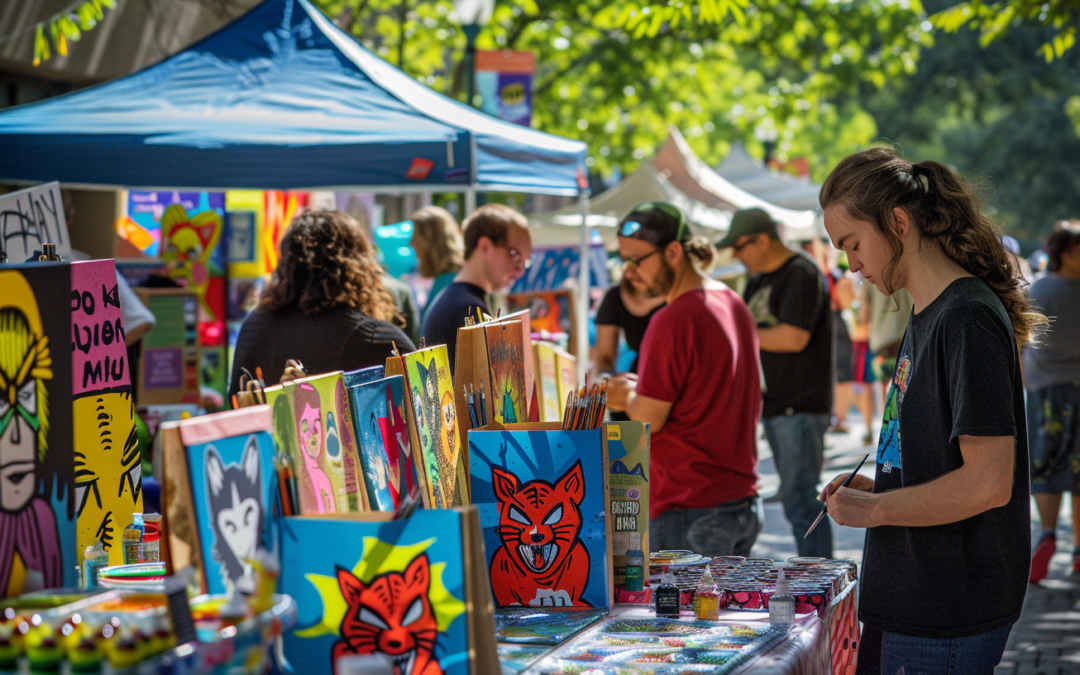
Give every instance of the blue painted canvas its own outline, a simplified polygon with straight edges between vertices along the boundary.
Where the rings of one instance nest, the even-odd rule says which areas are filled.
[[[344,372],[344,383],[347,388],[362,384],[376,381],[385,377],[385,367],[381,365],[357,370]]]
[[[310,518],[285,518],[282,525],[282,564],[281,591],[296,599],[298,608],[297,628],[285,636],[285,656],[297,671],[310,675],[332,675],[336,660],[349,655],[387,654],[394,663],[394,675],[465,675],[469,673],[462,515],[450,510],[417,511],[408,519],[383,522]]]
[[[404,407],[404,378],[398,375],[348,387],[349,397],[360,454],[363,475],[371,508],[380,511],[393,511],[417,482],[416,470],[410,449],[410,441]]]
[[[277,485],[273,461],[275,448],[271,435],[266,430],[189,445],[186,451],[207,592],[212,593],[226,593],[228,583],[234,584],[240,591],[248,593],[255,591],[255,577],[250,562],[262,550],[273,555],[278,552],[272,512]]]
[[[496,605],[608,607],[608,585],[609,537],[605,514],[606,492],[602,429],[579,431],[469,431],[469,454],[472,501],[478,507],[489,564],[490,578]]]

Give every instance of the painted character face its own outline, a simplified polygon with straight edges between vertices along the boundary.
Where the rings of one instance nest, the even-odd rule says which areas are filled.
[[[206,452],[206,476],[213,530],[215,534],[214,558],[223,564],[223,576],[233,581],[241,592],[254,592],[254,575],[249,560],[254,557],[260,545],[264,508],[262,500],[262,481],[257,437],[250,436],[239,464],[224,464],[215,447],[208,446]]]
[[[35,298],[21,275],[16,272],[0,273],[0,277],[17,275],[5,289],[5,294],[13,292],[16,297],[4,299],[21,304],[33,312],[35,321],[30,321],[20,308],[8,306],[0,309],[0,507],[6,512],[18,512],[30,502],[37,487],[36,464],[44,456],[48,423],[48,399],[44,381],[52,378],[48,341],[41,333]]]
[[[430,566],[426,555],[421,555],[412,561],[404,573],[388,572],[365,584],[348,570],[338,567],[338,582],[344,599],[348,606],[340,631],[342,639],[335,648],[335,655],[383,653],[391,657],[394,675],[416,675],[442,671],[438,668],[430,669],[438,626],[428,595],[430,586]]]
[[[580,505],[584,496],[584,479],[580,460],[553,485],[543,480],[534,480],[521,485],[516,475],[493,467],[493,486],[498,499],[500,515],[500,538],[517,563],[528,573],[542,573],[560,565],[568,555],[581,530],[582,520]]]
[[[94,433],[76,434],[74,439],[76,479],[75,490],[78,521],[78,549],[83,550],[97,541],[102,541],[108,551],[118,539],[119,530],[131,520],[131,514],[139,510],[142,485],[141,465],[131,394],[115,392],[77,398],[73,407],[76,428],[94,430]]]
[[[321,452],[322,442],[321,409],[306,405],[300,419],[300,434],[303,447],[310,457],[314,458],[318,458]]]

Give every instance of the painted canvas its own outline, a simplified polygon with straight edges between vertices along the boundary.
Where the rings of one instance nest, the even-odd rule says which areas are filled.
[[[123,564],[122,547],[118,545],[123,528],[133,521],[133,514],[142,512],[142,465],[136,430],[130,373],[114,260],[72,262],[70,267],[71,289],[73,428],[73,445],[75,468],[74,492],[77,523],[76,563],[80,564],[87,547],[100,540],[110,555],[110,565]]]
[[[496,606],[547,606],[608,607],[609,527],[605,513],[607,491],[604,443],[600,429],[583,431],[539,430],[528,431],[494,430],[469,432],[469,455],[473,503],[478,507],[486,550],[489,554],[490,579]]]
[[[418,511],[408,519],[379,522],[340,519],[288,518],[282,523],[283,555],[281,590],[296,599],[299,612],[297,628],[285,636],[286,659],[313,675],[332,675],[336,661],[343,656],[382,653],[392,658],[394,675],[464,675],[470,672],[466,608],[467,599],[462,514],[452,510]]]
[[[317,513],[356,512],[368,510],[368,501],[360,473],[359,456],[356,446],[356,437],[342,373],[338,371],[294,381],[291,393],[295,422],[301,451],[299,455],[314,494]]]
[[[0,268],[0,395],[0,545],[0,597],[9,597],[40,589],[68,586],[75,582],[76,549],[76,511],[74,501],[75,468],[72,453],[72,404],[71,291],[70,264],[36,264]]]
[[[628,550],[650,551],[649,544],[649,477],[650,437],[648,425],[635,421],[624,421],[606,423],[610,465],[609,480],[609,510],[612,526],[612,541],[614,576],[614,590],[616,594],[625,587],[626,555]]]
[[[372,367],[351,371],[344,372],[344,380],[346,388],[348,388],[382,379],[385,377],[385,366],[372,366]]]
[[[392,376],[348,387],[366,489],[372,510],[393,511],[417,482],[405,414],[404,377]]]
[[[511,424],[528,421],[525,358],[523,348],[522,325],[520,321],[494,323],[485,327],[486,346],[490,371],[492,399],[494,411],[494,420],[502,424]]]
[[[275,446],[270,432],[273,422],[270,406],[253,406],[247,408],[208,415],[179,422],[180,435],[184,445],[206,590],[210,593],[225,593],[231,584],[244,593],[254,593],[256,580],[250,560],[265,554],[276,555],[278,550],[272,512],[277,486],[274,464]]]
[[[555,351],[556,347],[550,343],[537,341],[534,345],[537,378],[540,384],[539,388],[541,404],[541,422],[548,422],[561,421],[565,399],[560,400],[559,393],[559,380],[557,371]]]
[[[445,344],[404,355],[410,400],[415,417],[430,505],[434,508],[445,508],[455,505],[460,448],[457,432],[456,410],[452,381]]]
[[[569,393],[577,389],[578,385],[576,366],[576,360],[574,356],[560,350],[555,351],[558,380],[558,390],[559,404],[560,408],[564,408]]]

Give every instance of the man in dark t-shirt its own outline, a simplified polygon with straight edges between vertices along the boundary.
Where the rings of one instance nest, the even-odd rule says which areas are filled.
[[[792,525],[800,556],[833,557],[832,532],[828,522],[822,521],[808,537],[803,537],[821,510],[817,487],[823,463],[824,435],[829,425],[834,383],[834,336],[827,280],[812,260],[787,248],[780,239],[776,223],[763,209],[743,209],[734,214],[729,233],[717,244],[718,248],[731,247],[751,276],[743,296],[757,323],[765,385],[762,419],[780,480],[780,494],[786,517]]]
[[[625,411],[631,419],[651,424],[650,477],[650,545],[653,550],[688,549],[709,556],[748,555],[761,529],[761,508],[757,493],[756,431],[760,407],[758,349],[753,318],[738,294],[705,274],[715,253],[709,242],[693,238],[680,211],[670,204],[653,202],[639,206],[626,217],[619,228],[619,248],[627,278],[644,297],[665,297],[668,303],[652,320],[641,345],[639,375],[624,373],[609,380],[608,403],[610,410]]]
[[[421,332],[427,346],[446,344],[451,372],[456,371],[456,341],[458,329],[465,326],[466,316],[476,317],[478,310],[490,315],[485,296],[509,287],[523,275],[529,264],[532,251],[531,236],[526,218],[510,207],[499,204],[488,204],[479,208],[464,221],[465,263],[453,282],[444,288],[429,304],[424,317]]]

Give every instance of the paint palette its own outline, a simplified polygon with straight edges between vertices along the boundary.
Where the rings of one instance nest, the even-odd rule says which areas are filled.
[[[498,646],[498,653],[502,675],[515,675],[527,668],[549,651],[549,647],[501,643]]]
[[[750,657],[772,646],[786,634],[785,630],[768,626],[727,625],[700,621],[649,619],[609,619],[589,631],[580,639],[538,662],[530,672],[546,675],[567,675],[581,673],[592,675],[640,675],[644,673],[667,675],[698,673],[725,674],[742,665]]]
[[[608,611],[604,609],[549,609],[511,608],[497,608],[495,616],[496,636],[500,642],[547,645],[553,646],[561,643],[605,617]]]

